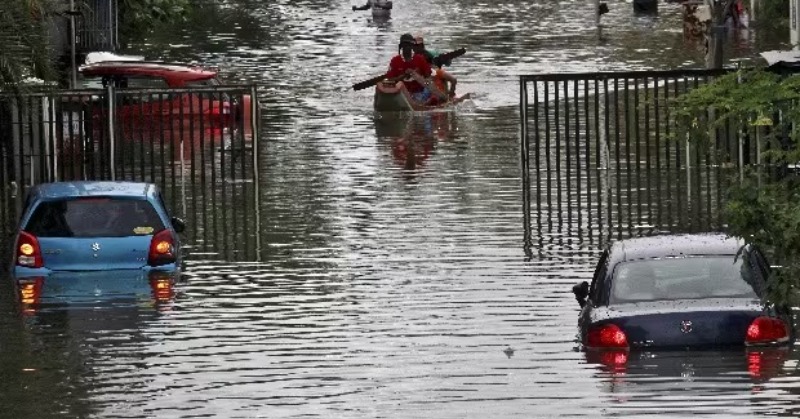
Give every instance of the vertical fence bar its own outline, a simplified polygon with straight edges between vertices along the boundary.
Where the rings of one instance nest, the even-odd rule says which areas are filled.
[[[626,190],[627,195],[626,204],[626,213],[628,217],[628,221],[627,225],[628,235],[632,235],[633,219],[632,211],[633,197],[632,189],[633,185],[632,173],[631,150],[632,147],[631,142],[630,116],[632,113],[630,107],[629,77],[623,78],[624,88],[624,100],[623,104],[624,108],[622,114],[622,121],[624,124],[625,148]],[[618,209],[620,216],[620,224],[619,228],[622,228],[622,206]]]
[[[542,203],[541,190],[542,192],[541,182],[542,178],[541,173],[541,154],[540,150],[541,146],[540,125],[539,90],[539,83],[534,79],[533,85],[534,113],[535,117],[534,122],[534,136],[535,140],[534,147],[534,157],[536,177],[536,196],[537,222],[539,226],[542,218]],[[541,234],[541,229],[538,230]]]
[[[573,88],[573,94],[575,121],[574,131],[575,133],[575,159],[576,189],[577,201],[576,199],[577,227],[577,235],[579,240],[582,234],[582,220],[583,216],[582,211],[582,196],[583,192],[582,183],[581,158],[581,152],[580,141],[582,137],[580,134],[580,128],[581,124],[580,111],[579,80],[572,80]]]
[[[675,183],[677,191],[674,195],[676,199],[675,207],[677,218],[677,226],[683,226],[684,212],[682,206],[682,194],[681,171],[682,160],[681,155],[681,147],[677,142],[675,145],[675,161],[674,168],[675,172],[674,174],[676,181]],[[673,98],[680,96],[678,78],[673,78]]]
[[[642,213],[642,202],[641,174],[642,170],[641,165],[641,140],[639,107],[640,103],[639,96],[640,95],[639,88],[640,79],[637,77],[633,77],[633,92],[634,96],[633,117],[634,128],[633,126],[635,163],[633,170],[634,170],[636,181],[636,194],[637,222],[640,226],[643,224]]]
[[[592,189],[591,162],[591,143],[592,135],[589,96],[589,79],[583,80],[584,94],[584,101],[583,105],[585,118],[584,117],[585,131],[584,139],[585,145],[586,187],[587,203],[586,211],[587,217],[587,228],[589,240],[591,241],[593,236],[593,209],[592,202],[593,198]],[[597,97],[597,89],[595,89],[593,96]],[[594,131],[594,137],[598,136],[597,131]]]
[[[563,82],[563,113],[563,124],[564,128],[563,143],[563,147],[565,151],[566,178],[566,182],[559,182],[559,184],[566,183],[567,225],[567,231],[572,230],[572,218],[571,214],[572,204],[572,195],[571,160],[569,120],[569,102],[570,102],[568,86],[566,79]],[[557,129],[562,124],[561,119],[557,118]],[[556,99],[557,111],[560,106],[560,100]],[[556,90],[559,91],[558,85],[556,85]],[[561,147],[557,145],[560,150]]]
[[[621,141],[620,134],[619,83],[620,78],[614,77],[614,111],[615,133],[614,139],[615,143],[616,181],[616,202],[617,222],[615,227],[618,234],[618,239],[622,239],[622,227],[623,223],[622,216],[622,190],[620,160],[621,162]]]
[[[252,165],[253,169],[254,195],[254,205],[256,217],[256,233],[255,237],[256,241],[256,259],[260,262],[261,248],[261,218],[260,214],[261,192],[259,164],[260,152],[260,108],[257,89],[255,85],[250,87],[251,105],[251,113],[250,117],[252,141],[253,157]],[[527,140],[527,91],[525,92],[526,106],[525,104],[526,114],[525,122],[526,126],[526,144]],[[528,216],[528,223],[525,225],[530,225],[530,200],[528,200],[528,205],[526,213]],[[530,184],[529,173],[528,174],[528,184]]]
[[[116,169],[115,158],[116,154],[115,139],[116,138],[115,131],[116,108],[115,97],[116,93],[112,84],[109,84],[106,91],[107,96],[108,118],[108,135],[109,153],[108,152],[109,159],[110,177],[111,181],[116,180]]]
[[[610,95],[608,77],[603,77],[604,93],[604,142],[603,146],[607,152],[605,154],[605,165],[606,169],[605,173],[606,185],[605,190],[607,197],[606,207],[607,217],[606,227],[607,227],[609,233],[607,238],[611,238],[613,222],[613,194],[611,190],[610,176],[611,172],[611,146],[610,141],[611,137],[610,132]]]
[[[520,114],[520,159],[522,178],[522,196],[524,227],[524,242],[526,246],[530,246],[532,238],[531,229],[530,196],[530,177],[529,152],[527,103],[527,85],[525,77],[521,76],[519,80],[520,84],[520,106],[519,110]]]
[[[647,204],[647,224],[653,227],[653,209],[652,188],[651,179],[652,175],[651,160],[652,160],[651,153],[651,137],[650,133],[651,127],[650,123],[651,95],[650,78],[646,74],[643,80],[645,95],[644,101],[645,101],[644,111],[645,115],[644,119],[645,145],[645,181]],[[657,89],[657,85],[653,86]]]
[[[545,81],[544,84],[544,99],[543,103],[544,107],[545,131],[545,145],[544,149],[545,159],[545,164],[547,191],[547,210],[550,215],[553,209],[552,200],[552,188],[550,148],[550,121],[549,102],[550,104],[549,95],[549,82]],[[548,225],[552,228],[552,217],[548,217]]]
[[[560,124],[560,114],[559,110],[560,106],[560,90],[558,82],[553,82],[554,98],[553,102],[554,112],[553,124],[555,128],[555,136],[554,140],[555,152],[555,166],[556,188],[556,205],[559,229],[560,231],[563,221],[563,217],[562,204],[563,200],[562,195],[562,188],[561,157],[561,141],[562,143]],[[552,213],[552,206],[551,208],[551,215]]]

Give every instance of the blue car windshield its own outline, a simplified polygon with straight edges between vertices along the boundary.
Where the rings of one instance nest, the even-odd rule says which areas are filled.
[[[38,237],[121,237],[151,235],[163,229],[165,225],[149,201],[145,200],[140,200],[105,198],[87,198],[81,199],[46,201],[39,204],[35,209],[24,230]]]
[[[622,263],[616,267],[612,280],[610,304],[631,302],[715,298],[757,298],[757,294],[753,287],[753,274],[742,259],[731,256],[667,258]]]

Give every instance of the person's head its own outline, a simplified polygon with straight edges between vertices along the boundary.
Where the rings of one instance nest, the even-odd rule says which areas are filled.
[[[417,53],[421,53],[425,51],[424,38],[419,34],[418,34],[414,36],[414,51]]]
[[[402,54],[406,59],[410,58],[413,53],[415,42],[413,35],[406,33],[401,36],[399,44],[399,48]]]

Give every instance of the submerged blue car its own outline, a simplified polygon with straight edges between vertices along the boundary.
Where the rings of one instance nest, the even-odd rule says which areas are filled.
[[[573,292],[581,307],[579,325],[581,344],[588,350],[623,350],[680,349],[788,345],[794,337],[790,310],[765,303],[764,298],[770,267],[761,251],[755,247],[723,234],[702,234],[669,235],[621,240],[605,249],[597,265],[591,284],[583,282],[573,286]]]
[[[40,184],[31,188],[25,202],[13,252],[12,271],[17,278],[44,275],[65,271],[127,270],[179,270],[181,262],[181,248],[178,234],[185,229],[183,221],[170,216],[157,186],[151,183],[79,181]]]

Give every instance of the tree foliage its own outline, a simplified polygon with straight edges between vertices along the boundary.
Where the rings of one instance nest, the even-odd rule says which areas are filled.
[[[120,18],[121,16],[120,29],[121,36],[124,44],[131,39],[136,39],[148,33],[159,25],[174,23],[185,19],[190,9],[190,4],[189,0],[120,0]]]
[[[723,215],[728,225],[729,232],[768,251],[772,263],[782,267],[773,271],[768,288],[768,300],[783,306],[800,306],[797,291],[800,269],[800,177],[788,168],[800,161],[799,131],[800,125],[800,75],[785,76],[759,69],[737,71],[721,77],[706,85],[697,88],[677,99],[673,111],[682,135],[718,156],[724,151],[715,149],[713,135],[732,121],[750,136],[751,141],[759,141],[758,148],[762,151],[760,165],[749,167],[736,177],[728,190]]]
[[[48,0],[17,0],[6,2],[0,10],[0,69],[0,90],[16,90],[20,82],[27,78],[32,77],[44,80],[52,80],[55,76],[53,72],[46,28],[47,21],[46,17],[53,8],[53,4]]]
[[[47,81],[57,81],[58,75],[55,70],[48,31],[54,19],[63,19],[67,7],[64,1],[52,0],[6,0],[0,8],[0,73],[0,90],[19,90],[23,80],[30,77]],[[123,45],[130,38],[145,34],[158,25],[171,23],[184,18],[189,10],[189,0],[120,0],[119,26]],[[77,9],[89,7],[91,2],[76,0]]]

